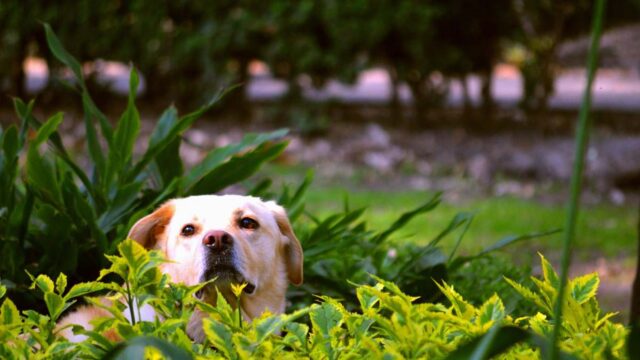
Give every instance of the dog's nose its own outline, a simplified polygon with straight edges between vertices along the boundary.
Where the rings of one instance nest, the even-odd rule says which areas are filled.
[[[233,240],[232,236],[228,233],[220,230],[212,231],[205,234],[202,241],[203,245],[204,245],[213,250],[221,251],[225,250],[229,248],[233,245]]]

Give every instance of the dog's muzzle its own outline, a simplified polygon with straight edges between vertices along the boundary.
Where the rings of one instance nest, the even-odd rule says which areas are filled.
[[[256,286],[248,281],[238,270],[234,262],[234,240],[233,236],[226,232],[221,230],[214,230],[205,234],[201,242],[205,248],[205,271],[202,281],[206,281],[216,277],[216,284],[222,285],[228,283],[247,283],[243,291],[248,294],[252,294],[255,290]]]

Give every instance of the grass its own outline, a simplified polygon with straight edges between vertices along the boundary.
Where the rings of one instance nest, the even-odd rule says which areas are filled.
[[[566,210],[563,205],[542,204],[532,200],[526,200],[509,197],[494,197],[470,200],[457,204],[449,203],[445,201],[432,211],[414,220],[395,236],[396,241],[414,241],[422,243],[427,242],[446,226],[455,214],[462,211],[475,212],[475,218],[461,245],[459,251],[463,253],[474,253],[505,236],[524,234],[558,228],[562,228]],[[351,208],[368,207],[365,217],[374,229],[381,229],[395,220],[401,213],[417,206],[430,197],[430,193],[415,191],[384,191],[362,190],[355,191],[337,187],[322,187],[312,186],[307,195],[306,208],[314,215],[324,216],[341,209],[346,198]],[[634,207],[618,207],[610,205],[597,205],[583,208],[578,219],[576,237],[576,256],[588,257],[594,253],[609,256],[626,255],[635,245],[635,221],[637,213]],[[515,253],[522,250],[549,252],[554,253],[559,252],[562,247],[560,234],[554,235],[513,245],[509,250]],[[453,244],[453,237],[443,240],[443,247],[450,248]]]

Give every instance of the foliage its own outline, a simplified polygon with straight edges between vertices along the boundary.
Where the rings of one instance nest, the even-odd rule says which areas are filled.
[[[247,178],[257,171],[263,163],[277,156],[286,148],[285,130],[262,134],[248,134],[238,143],[211,150],[197,166],[185,171],[179,152],[183,133],[204,113],[215,105],[224,92],[215,97],[205,106],[182,117],[174,107],[167,108],[157,121],[146,148],[138,157],[134,155],[136,141],[140,131],[140,117],[134,101],[139,78],[135,70],[131,70],[129,99],[126,108],[114,126],[98,108],[89,94],[80,63],[65,50],[49,26],[45,25],[47,38],[53,54],[73,72],[76,90],[80,95],[84,112],[83,118],[86,132],[86,152],[92,166],[87,172],[73,153],[66,148],[58,131],[64,115],[58,112],[45,121],[38,119],[33,113],[34,102],[25,103],[19,99],[14,99],[15,110],[20,120],[20,126],[12,125],[5,130],[0,129],[0,245],[5,259],[0,266],[3,282],[12,290],[23,292],[28,281],[24,272],[54,274],[61,272],[72,274],[71,283],[92,279],[105,264],[103,254],[111,254],[134,222],[169,198],[197,194],[214,193]]]
[[[23,62],[29,57],[44,57],[50,70],[49,87],[53,86],[66,75],[48,52],[46,40],[40,31],[40,22],[49,22],[88,72],[88,85],[93,87],[100,60],[135,62],[144,75],[148,96],[154,100],[163,97],[201,103],[219,86],[247,82],[250,60],[265,61],[275,76],[289,82],[295,93],[300,75],[308,75],[313,86],[323,86],[329,78],[353,82],[364,68],[378,66],[386,68],[394,84],[407,82],[419,106],[440,102],[448,81],[435,81],[431,74],[440,73],[449,78],[463,78],[472,73],[483,75],[483,94],[489,101],[491,68],[499,59],[506,43],[524,50],[525,55],[516,61],[525,79],[523,105],[541,107],[552,90],[555,67],[554,50],[561,41],[587,32],[589,4],[585,1],[542,1],[502,0],[484,4],[468,0],[448,1],[385,0],[325,1],[239,1],[221,0],[209,5],[203,2],[134,0],[123,2],[102,2],[98,4],[88,0],[70,0],[25,5],[22,0],[2,0],[0,8],[0,90],[24,96]],[[606,24],[617,24],[636,20],[639,8],[636,0],[613,1]]]
[[[378,231],[370,230],[366,221],[361,218],[366,208],[351,209],[347,203],[343,211],[329,215],[323,219],[319,219],[310,214],[305,213],[312,223],[302,222],[296,223],[296,230],[305,254],[305,283],[300,287],[291,289],[289,296],[297,306],[312,304],[316,294],[320,293],[340,299],[349,310],[358,307],[357,294],[351,284],[364,284],[371,283],[371,275],[392,280],[409,295],[418,297],[420,302],[435,301],[441,297],[440,291],[434,282],[424,280],[429,279],[438,281],[445,280],[467,262],[475,258],[503,248],[515,242],[550,234],[556,231],[529,234],[524,236],[508,236],[496,242],[475,256],[457,256],[455,249],[449,254],[445,254],[439,246],[440,242],[447,237],[454,237],[456,244],[462,242],[473,218],[471,213],[459,213],[426,244],[418,245],[413,243],[392,241],[395,234],[402,229],[414,218],[436,209],[441,200],[441,194],[437,193],[417,207],[400,215],[388,227]]]
[[[529,278],[531,274],[530,266],[526,265],[516,266],[507,254],[495,253],[478,258],[468,262],[450,275],[449,281],[466,300],[477,306],[494,293],[500,294],[504,302],[506,311],[516,317],[530,313],[534,310],[534,306],[518,295],[512,287],[503,280],[503,276],[512,279],[517,283],[529,286],[534,286]]]
[[[610,355],[616,358],[624,356],[625,348],[624,339],[628,330],[623,326],[609,321],[616,313],[602,314],[597,301],[596,295],[600,281],[597,273],[591,273],[568,281],[567,288],[567,295],[562,299],[563,313],[559,336],[560,348],[584,358],[603,358]],[[537,289],[532,290],[510,279],[505,280],[524,298],[536,305],[539,312],[532,317],[515,319],[516,323],[522,324],[537,333],[546,337],[551,335],[554,322],[554,307],[558,298],[560,283],[560,278],[551,265],[544,257],[540,254],[543,274],[543,279],[531,278]]]
[[[500,297],[495,294],[476,307],[470,303],[445,282],[437,284],[450,304],[417,303],[393,283],[376,277],[375,284],[357,286],[358,309],[350,312],[339,300],[323,295],[320,302],[287,314],[264,314],[248,323],[241,319],[239,312],[233,305],[237,299],[226,299],[220,296],[216,306],[200,302],[194,295],[204,284],[190,287],[171,283],[167,275],[159,273],[157,265],[162,261],[158,251],[147,252],[134,241],[124,241],[118,246],[119,256],[108,257],[112,265],[101,274],[115,272],[123,283],[97,281],[79,284],[67,290],[65,275],[59,275],[55,283],[47,275],[40,275],[34,279],[32,287],[43,293],[48,313],[43,314],[30,310],[20,312],[9,298],[5,298],[0,309],[0,353],[4,358],[37,357],[76,358],[124,358],[146,354],[154,354],[177,359],[188,359],[196,357],[241,359],[257,357],[268,358],[294,357],[331,358],[467,358],[464,354],[473,354],[483,359],[490,355],[498,355],[502,358],[540,358],[540,346],[545,346],[551,325],[548,318],[559,278],[543,257],[544,276],[542,280],[535,279],[538,289],[533,291],[515,284],[519,292],[533,301],[541,312],[516,318],[508,314]],[[599,281],[595,273],[574,279],[571,283],[571,296],[566,299],[567,312],[561,344],[566,353],[585,358],[604,358],[607,353],[613,358],[625,358],[624,347],[627,328],[610,321],[612,314],[600,315],[595,297]],[[77,300],[105,289],[110,289],[109,304],[90,297],[85,300],[110,312],[112,317],[98,319],[91,330],[73,325],[73,332],[86,335],[86,339],[78,343],[71,343],[57,335],[55,324],[61,313]],[[202,325],[206,338],[205,343],[195,344],[186,336],[186,326],[189,318],[195,308],[208,314]],[[133,315],[144,305],[151,305],[158,316],[152,321],[131,315],[130,319],[122,314],[133,308]],[[106,333],[116,334],[120,341],[113,341]],[[235,289],[236,296],[242,296],[242,285]]]

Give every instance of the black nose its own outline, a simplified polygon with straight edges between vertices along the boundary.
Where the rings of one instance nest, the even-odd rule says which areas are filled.
[[[232,236],[228,233],[224,231],[218,230],[214,230],[216,231],[211,231],[205,234],[202,241],[203,245],[207,246],[210,250],[222,251],[231,248],[233,244],[233,240]]]

